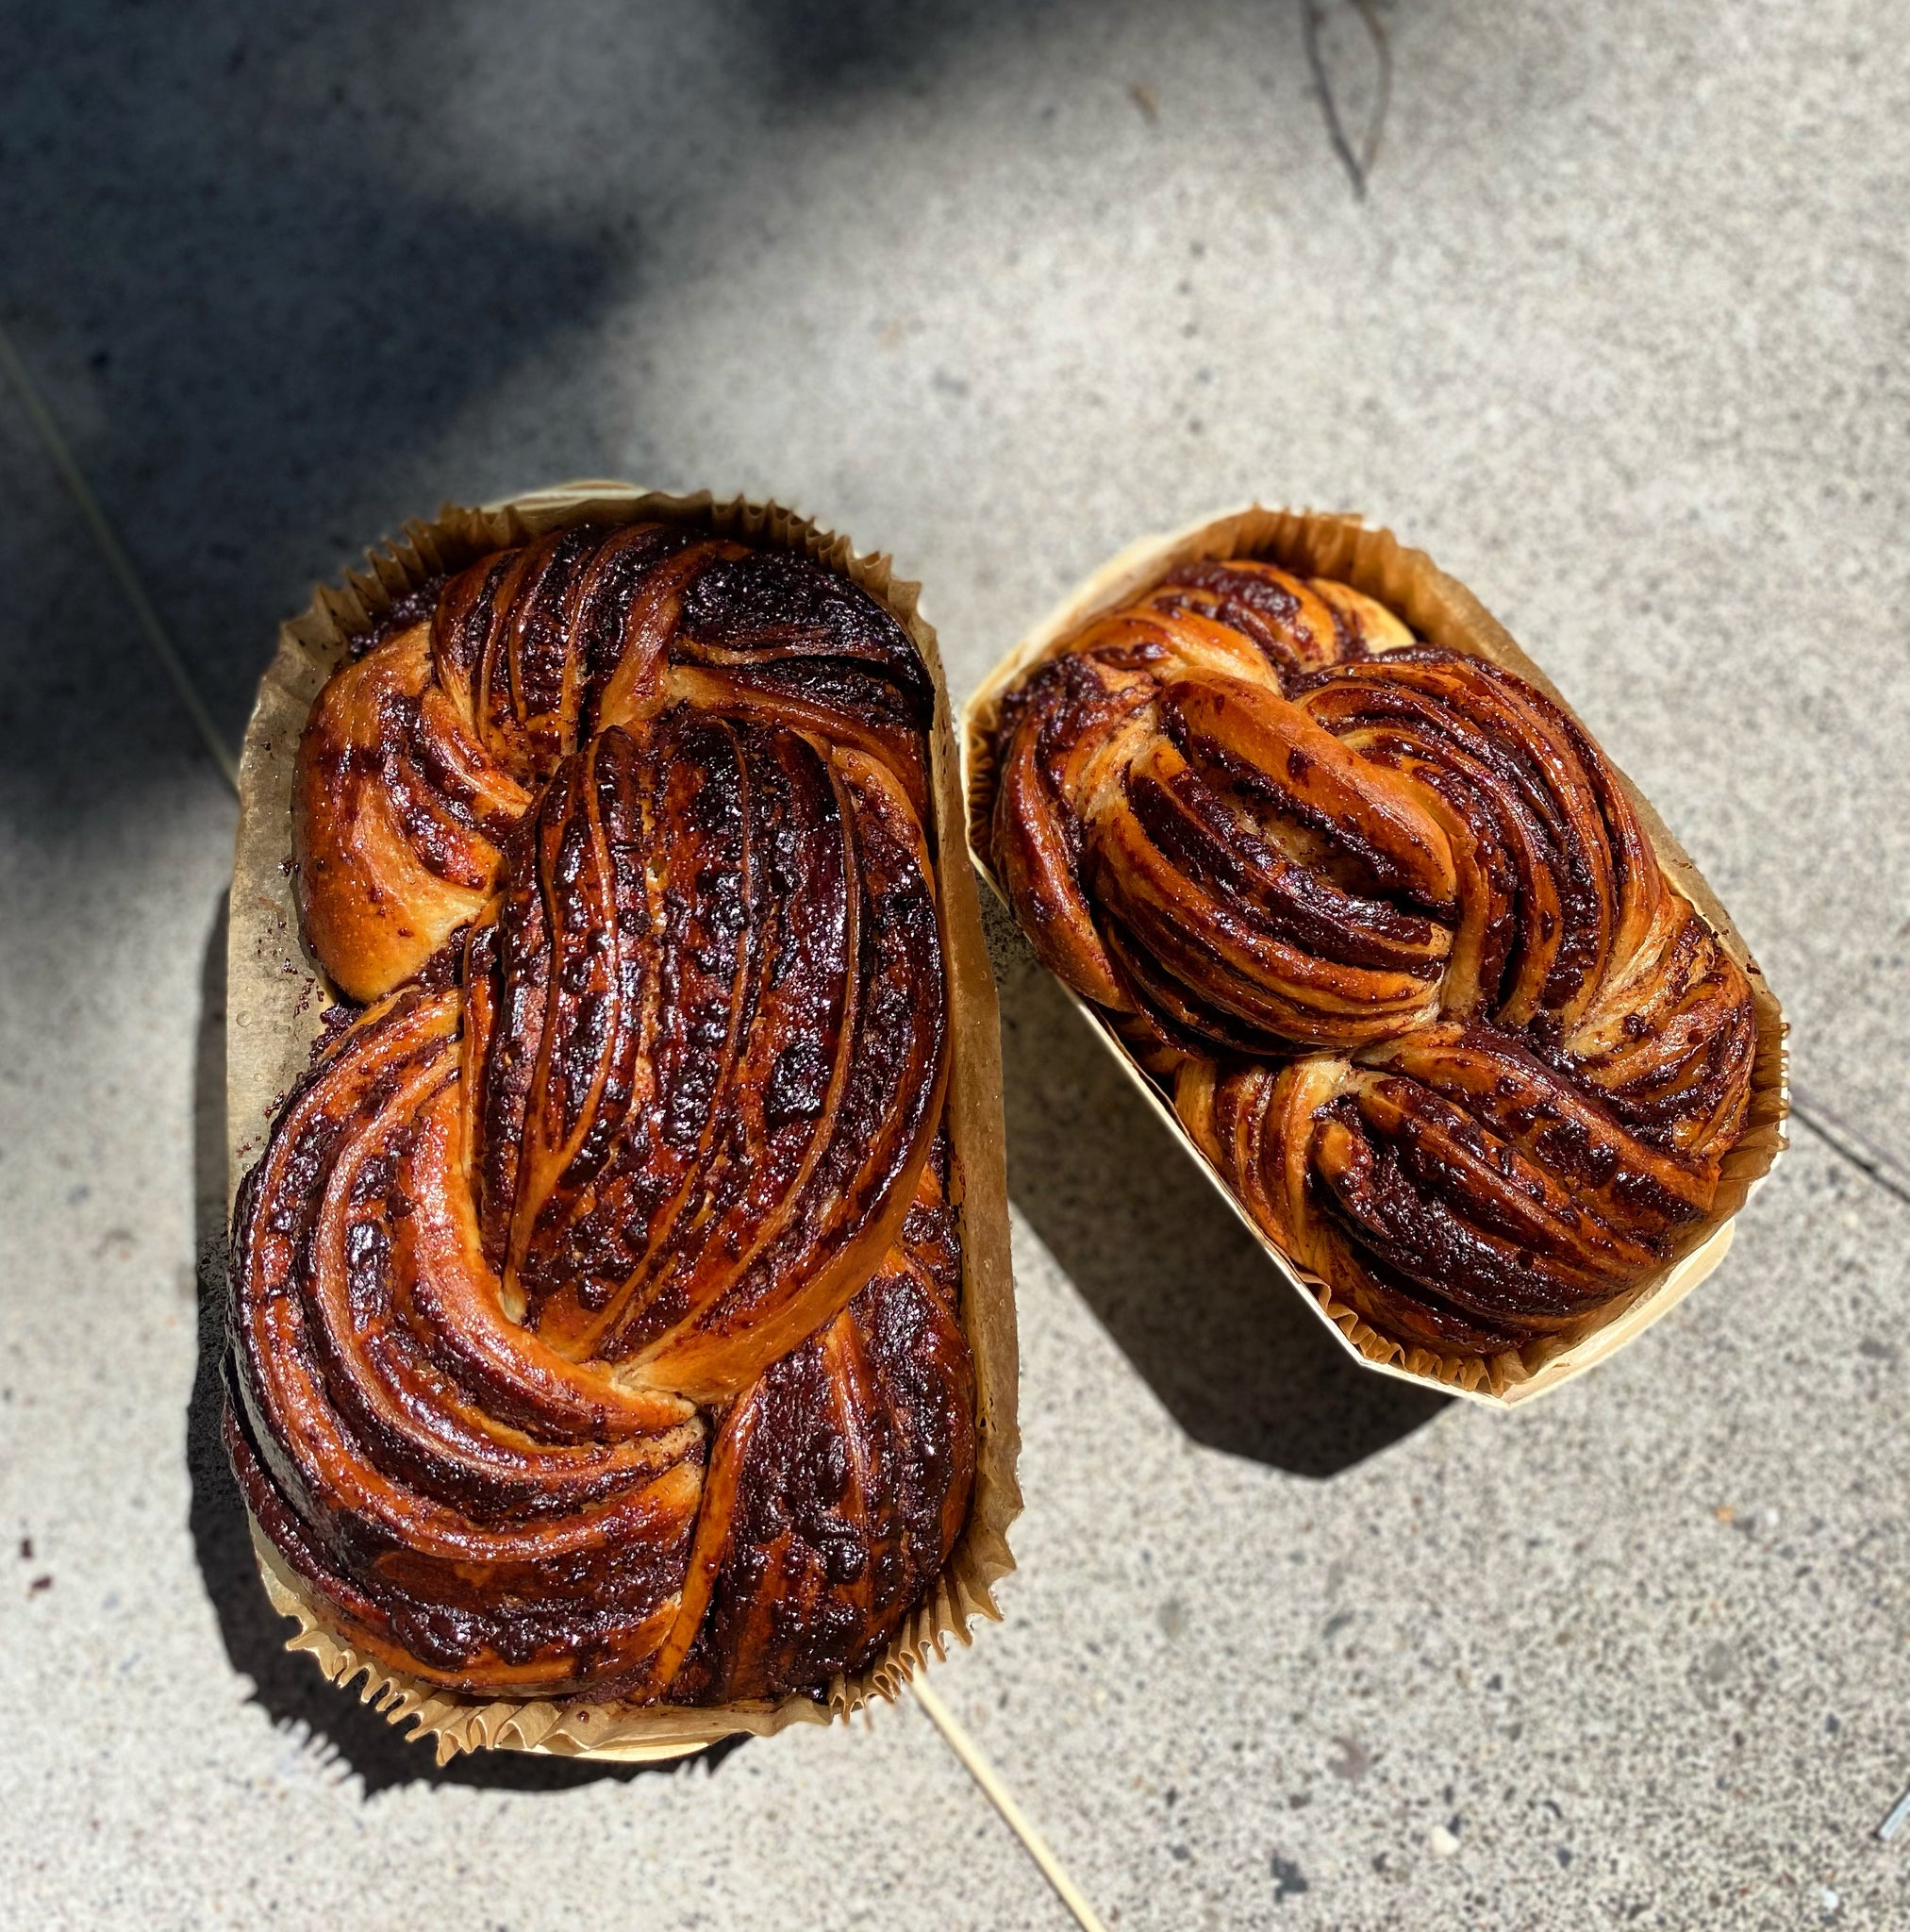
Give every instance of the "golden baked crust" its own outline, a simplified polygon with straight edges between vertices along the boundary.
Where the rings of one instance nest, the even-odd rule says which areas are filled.
[[[1266,1232],[1385,1336],[1446,1356],[1492,1355],[1572,1326],[1662,1266],[1681,1229],[1711,1208],[1722,1159],[1744,1127],[1755,1040],[1751,987],[1721,943],[1670,881],[1603,755],[1552,701],[1512,674],[1483,660],[1421,644],[1393,612],[1347,586],[1238,558],[1190,563],[1024,675],[1003,697],[986,816],[991,864],[1041,959],[1109,1021],[1172,1093],[1179,1117]]]
[[[300,741],[294,808],[299,910],[314,957],[361,1008],[286,1101],[236,1207],[227,1443],[253,1515],[357,1647],[399,1672],[473,1694],[722,1702],[822,1690],[873,1655],[934,1582],[966,1520],[974,1471],[974,1372],[957,1318],[962,1267],[942,1108],[949,1022],[934,858],[922,820],[933,683],[901,626],[867,593],[808,560],[658,525],[573,528],[486,558],[395,612],[371,648],[326,684]]]

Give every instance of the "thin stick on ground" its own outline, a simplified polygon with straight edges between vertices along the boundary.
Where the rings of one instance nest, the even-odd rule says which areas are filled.
[[[1827,1107],[1819,1098],[1791,1084],[1791,1112],[1836,1154],[1899,1199],[1910,1204],[1910,1167]]]
[[[238,787],[238,761],[212,717],[128,557],[4,326],[0,326],[0,365],[11,382],[49,458],[79,510],[109,571],[132,610],[151,650],[167,675],[217,769],[236,793]]]
[[[1061,1901],[1085,1932],[1105,1932],[1101,1920],[971,1737],[936,1692],[918,1677],[910,1686],[916,1699],[967,1771],[1016,1836]]]

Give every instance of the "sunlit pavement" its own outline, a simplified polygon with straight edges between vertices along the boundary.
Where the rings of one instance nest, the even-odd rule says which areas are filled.
[[[1132,536],[1252,497],[1367,511],[1467,580],[1560,684],[1707,871],[1788,1007],[1799,1082],[1885,1150],[1910,1151],[1910,41],[1873,7],[1386,6],[1391,97],[1365,200],[1330,147],[1293,6],[379,8],[353,3],[268,20],[258,8],[49,9],[0,72],[0,311],[230,738],[282,617],[407,514],[580,474],[777,496],[893,555],[925,587],[957,700],[1060,591]],[[1711,1283],[1615,1362],[1514,1419],[1401,1393],[1333,1355],[1011,936],[1000,935],[1023,1352],[1024,1516],[1006,1617],[934,1679],[1110,1926],[1886,1926],[1903,1921],[1910,1841],[1874,1836],[1910,1775],[1910,1575],[1904,1508],[1910,1207],[1804,1131]],[[0,389],[5,589],[0,721],[0,1624],[2,1916],[40,1925],[1063,1927],[1065,1911],[915,1707],[638,1776],[491,1758],[444,1772],[277,1647],[212,1442],[195,1264],[224,1211],[219,917],[235,813],[12,393]],[[1333,0],[1320,45],[1346,125],[1366,127],[1373,66],[1354,8]]]

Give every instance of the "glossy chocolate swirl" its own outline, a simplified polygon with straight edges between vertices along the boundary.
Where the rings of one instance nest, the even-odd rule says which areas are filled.
[[[326,684],[300,742],[294,818],[300,911],[310,950],[361,1010],[329,1039],[282,1109],[236,1208],[227,1442],[253,1516],[356,1644],[394,1669],[469,1694],[720,1702],[814,1692],[870,1660],[935,1582],[967,1517],[975,1460],[973,1369],[958,1319],[961,1268],[951,1151],[940,1124],[949,1019],[934,859],[924,818],[933,683],[901,625],[862,591],[806,559],[658,525],[567,530],[473,564]]]
[[[1403,1344],[1448,1355],[1493,1355],[1578,1322],[1662,1266],[1682,1227],[1707,1212],[1747,1108],[1755,1029],[1747,978],[1662,871],[1647,833],[1603,754],[1549,698],[1492,663],[1420,643],[1393,613],[1348,587],[1246,559],[1190,564],[1027,674],[1003,701],[987,836],[994,868],[1041,960],[1109,1020],[1172,1092],[1181,1119],[1264,1229],[1376,1328]]]

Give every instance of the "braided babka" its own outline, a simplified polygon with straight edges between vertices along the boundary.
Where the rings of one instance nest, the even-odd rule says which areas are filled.
[[[1753,1006],[1747,977],[1661,866],[1626,792],[1596,744],[1544,693],[1489,661],[1422,643],[1393,611],[1350,587],[1245,558],[1190,562],[1027,672],[1002,699],[982,835],[994,871],[1042,962],[1105,1015],[1143,1065],[1163,1081],[1187,1129],[1268,1236],[1386,1338],[1441,1356],[1493,1357],[1578,1324],[1664,1265],[1683,1229],[1711,1209],[1722,1158],[1743,1130],[1754,1052]]]
[[[251,1515],[353,1644],[391,1669],[472,1696],[720,1703],[810,1692],[869,1661],[932,1587],[967,1520],[976,1453],[975,1373],[960,1322],[959,1178],[941,1122],[950,1017],[927,790],[934,682],[905,630],[872,595],[805,558],[658,523],[569,528],[490,557],[402,603],[317,697],[297,752],[295,886],[307,946],[351,1003],[280,1111],[236,1205],[226,1441]]]

